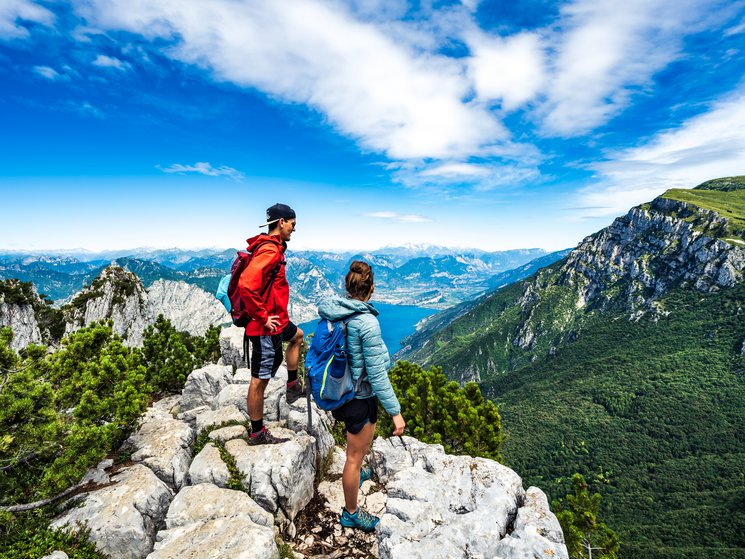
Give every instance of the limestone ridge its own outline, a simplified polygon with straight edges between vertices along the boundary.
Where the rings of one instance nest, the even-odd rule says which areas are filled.
[[[30,344],[38,344],[42,342],[42,333],[36,318],[35,308],[44,304],[32,286],[25,289],[23,283],[17,280],[8,280],[1,286],[0,293],[0,327],[10,327],[14,334],[10,347],[17,351],[24,348]]]
[[[73,499],[76,503],[53,522],[55,527],[77,529],[79,523],[90,530],[90,538],[105,555],[119,559],[165,559],[185,556],[278,559],[277,535],[291,545],[297,558],[318,556],[400,559],[465,557],[473,559],[568,558],[558,521],[549,509],[545,496],[537,487],[524,490],[519,476],[507,467],[486,459],[445,455],[440,445],[428,445],[409,437],[393,440],[377,439],[370,460],[379,483],[368,481],[362,486],[361,503],[382,517],[379,530],[371,535],[340,527],[338,516],[343,500],[339,478],[342,450],[333,446],[330,416],[312,405],[313,433],[305,433],[307,404],[302,398],[289,407],[285,399],[286,370],[283,366],[267,387],[265,419],[274,433],[290,439],[278,445],[251,447],[246,444],[246,392],[251,372],[226,365],[209,365],[191,372],[182,393],[157,402],[141,417],[139,429],[126,441],[122,450],[132,461],[116,466],[107,459],[85,476],[102,487]],[[318,467],[330,453],[334,457],[329,473],[337,479],[314,485]],[[198,434],[207,444],[195,449]]]
[[[132,346],[142,346],[144,330],[155,321],[158,315],[162,314],[178,329],[200,336],[211,326],[229,322],[229,318],[223,307],[214,297],[195,286],[180,281],[158,280],[147,291],[135,274],[112,263],[92,283],[75,296],[63,309],[66,324],[65,329],[66,334],[88,325],[95,321],[112,320],[114,332],[123,337],[126,344]]]
[[[483,298],[434,332],[430,328],[407,338],[407,347],[396,356],[425,364],[443,365],[451,376],[465,380],[483,380],[527,364],[533,359],[555,352],[557,348],[576,339],[582,329],[584,319],[591,313],[612,310],[636,321],[645,314],[655,318],[665,315],[664,298],[672,289],[683,288],[711,292],[730,287],[742,281],[745,273],[745,230],[742,212],[744,179],[735,177],[720,189],[721,180],[708,182],[692,190],[671,190],[649,203],[633,208],[606,228],[586,238],[562,260],[540,270],[527,280],[509,285]]]

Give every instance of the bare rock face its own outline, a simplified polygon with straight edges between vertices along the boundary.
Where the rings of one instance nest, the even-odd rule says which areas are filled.
[[[202,484],[184,488],[173,501],[166,517],[166,529],[158,532],[154,550],[147,559],[168,559],[180,557],[201,557],[253,559],[278,559],[279,553],[274,538],[273,517],[256,504],[248,495],[239,491],[222,489],[210,484]]]
[[[178,403],[179,397],[175,396],[160,401],[142,415],[140,427],[134,432],[125,443],[124,447],[133,450],[132,461],[141,462],[148,466],[163,482],[173,489],[179,490],[185,483],[191,460],[191,449],[195,436],[194,430],[186,422],[173,418],[170,410]]]
[[[5,327],[10,327],[13,331],[13,339],[10,345],[11,349],[18,351],[26,347],[31,344],[42,344],[42,336],[32,306],[28,304],[14,304],[6,303],[0,294],[0,328]]]
[[[142,345],[144,329],[155,321],[144,287],[136,275],[115,265],[105,268],[100,276],[73,298],[70,304],[65,307],[66,335],[97,321],[112,320],[114,333],[122,337],[126,345],[133,347]]]
[[[404,436],[405,446],[397,439],[377,439],[373,446],[372,464],[387,493],[386,507],[377,532],[381,559],[428,559],[463,556],[510,559],[540,557],[569,558],[555,517],[548,508],[547,502],[534,491],[527,497],[520,478],[514,471],[494,461],[466,456],[447,456],[440,445],[428,445]]]
[[[107,556],[125,559],[144,559],[152,549],[157,526],[164,519],[173,495],[170,489],[145,465],[136,464],[121,471],[112,477],[114,485],[86,494],[82,500],[82,506],[70,510],[52,523],[51,528],[77,530],[79,524],[87,527],[90,531],[90,538],[101,552]]]
[[[216,408],[215,401],[217,396],[223,388],[227,386],[231,383],[232,375],[232,367],[217,365],[208,365],[202,368],[194,370],[188,377],[180,399],[180,411],[182,414],[201,406],[205,406],[214,409]]]
[[[192,485],[208,483],[225,488],[227,486],[230,475],[230,471],[221,456],[218,448],[213,443],[208,443],[204,447],[193,460],[189,468],[189,478]]]
[[[154,282],[147,291],[152,316],[156,317],[161,314],[172,323],[177,330],[188,332],[193,335],[203,336],[210,326],[214,326],[230,322],[230,318],[224,307],[213,295],[194,285],[181,281],[161,280]]]
[[[34,307],[39,307],[44,304],[32,286],[15,279],[9,280],[0,280],[0,328],[9,327],[13,330],[13,338],[10,345],[11,349],[18,351],[32,344],[41,344],[44,340],[36,318]]]
[[[144,330],[155,322],[158,315],[162,314],[177,329],[195,335],[203,335],[210,326],[216,326],[230,322],[229,315],[215,297],[198,287],[181,281],[158,280],[147,291],[135,274],[112,263],[91,284],[74,296],[69,304],[64,307],[67,334],[97,321],[112,320],[114,333],[122,337],[127,345],[137,347],[142,346]]]
[[[229,326],[221,330],[219,341],[220,345],[221,355],[223,364],[239,369],[246,366],[247,362],[244,353],[244,339],[245,329],[234,326]]]
[[[243,484],[253,499],[269,512],[276,513],[281,511],[284,517],[290,521],[305,507],[313,496],[316,458],[316,451],[313,438],[304,433],[296,434],[289,430],[273,426],[271,430],[274,436],[288,439],[287,442],[271,445],[249,446],[245,440],[237,439],[226,442],[224,447],[234,458],[237,468],[244,477]]]

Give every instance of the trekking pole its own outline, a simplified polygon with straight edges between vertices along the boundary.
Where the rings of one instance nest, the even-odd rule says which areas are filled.
[[[309,435],[311,434],[312,424],[311,398],[311,386],[309,374],[306,370],[305,379],[305,385],[307,408],[307,431]]]
[[[401,442],[404,449],[408,451],[407,445],[403,439],[402,435],[399,435],[399,439]]]

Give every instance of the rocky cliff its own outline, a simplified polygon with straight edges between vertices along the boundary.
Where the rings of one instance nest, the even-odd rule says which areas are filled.
[[[13,331],[13,338],[10,348],[19,350],[33,343],[42,343],[42,333],[36,318],[35,307],[42,305],[42,301],[30,285],[16,280],[8,280],[0,283],[0,327],[10,327]]]
[[[181,281],[157,280],[147,291],[135,274],[116,265],[110,265],[88,286],[75,296],[63,309],[66,325],[65,334],[74,331],[95,321],[112,320],[115,333],[123,337],[127,345],[138,346],[142,344],[144,330],[161,314],[177,328],[195,335],[203,335],[210,326],[224,324],[230,320],[224,308],[212,295],[193,285]]]
[[[131,462],[116,466],[108,459],[85,476],[99,488],[73,499],[77,504],[57,519],[53,526],[68,529],[88,528],[91,538],[105,555],[119,559],[199,557],[278,559],[277,536],[291,545],[297,558],[317,556],[401,558],[567,558],[560,526],[549,508],[545,495],[537,488],[524,489],[517,473],[491,460],[445,455],[440,445],[426,445],[410,437],[376,440],[370,459],[377,481],[366,481],[361,490],[361,504],[382,517],[376,533],[365,534],[341,527],[337,518],[343,502],[340,479],[344,451],[334,448],[330,417],[312,404],[313,428],[306,433],[306,402],[302,399],[290,406],[285,399],[286,368],[282,367],[266,391],[265,418],[275,434],[288,438],[284,443],[253,448],[246,443],[246,393],[250,372],[230,366],[210,365],[190,373],[182,394],[159,401],[142,416],[138,430],[126,441],[121,451],[131,457]]]
[[[114,333],[122,337],[126,345],[135,346],[142,345],[144,329],[155,321],[146,293],[142,284],[134,274],[115,265],[110,265],[92,283],[75,296],[65,309],[65,335],[97,321],[112,320]]]
[[[594,313],[608,311],[619,312],[634,321],[645,315],[659,317],[670,311],[664,305],[664,297],[674,289],[694,289],[706,294],[730,287],[743,280],[745,273],[745,205],[741,204],[745,191],[745,180],[736,180],[728,191],[720,190],[715,180],[691,190],[672,190],[651,202],[634,208],[604,229],[586,238],[562,260],[540,270],[531,278],[508,286],[482,299],[436,331],[426,330],[409,337],[406,348],[396,356],[426,364],[441,364],[453,376],[464,380],[488,378],[530,363],[535,358],[552,354],[560,347],[575,340],[581,334],[585,320]]]

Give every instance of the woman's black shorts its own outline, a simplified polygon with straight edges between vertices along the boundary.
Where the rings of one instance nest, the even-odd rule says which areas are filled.
[[[332,411],[332,416],[338,421],[344,421],[346,429],[348,432],[354,435],[358,434],[367,423],[376,424],[378,417],[378,401],[377,397],[373,396],[369,398],[359,399],[353,399],[337,409]]]

